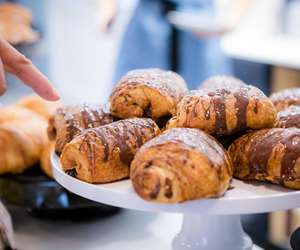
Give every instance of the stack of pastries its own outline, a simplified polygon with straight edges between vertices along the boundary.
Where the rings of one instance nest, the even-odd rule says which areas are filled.
[[[58,102],[48,102],[35,95],[31,95],[23,98],[11,105],[0,107],[0,148],[1,152],[0,157],[0,174],[8,174],[6,173],[18,174],[22,173],[27,169],[34,166],[41,160],[44,164],[41,164],[43,170],[50,175],[50,165],[49,154],[46,155],[43,153],[49,142],[47,135],[47,128],[48,120],[54,113],[59,104]]]
[[[117,181],[126,178],[130,178],[134,189],[139,196],[146,200],[163,203],[176,203],[191,200],[223,196],[230,186],[233,177],[245,180],[259,180],[272,182],[291,188],[300,189],[300,162],[299,157],[300,129],[296,128],[299,111],[300,95],[281,93],[269,98],[259,89],[236,78],[228,76],[218,76],[210,78],[201,84],[197,90],[189,91],[182,77],[173,72],[157,69],[131,70],[118,82],[112,92],[107,109],[102,106],[67,106],[59,108],[49,121],[48,136],[55,144],[55,151],[60,157],[62,168],[67,174],[86,182],[99,184]],[[225,141],[229,145],[228,150],[221,144]]]

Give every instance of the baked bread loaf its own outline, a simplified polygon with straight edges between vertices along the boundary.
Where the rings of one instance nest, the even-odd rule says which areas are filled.
[[[233,134],[248,129],[258,129],[272,127],[274,126],[276,119],[276,111],[271,101],[259,89],[254,86],[234,83],[230,86],[229,82],[222,87],[221,88],[218,81],[214,86],[212,83],[210,88],[203,88],[191,92],[187,95],[184,96],[177,106],[177,114],[169,122],[167,128],[180,127],[199,128],[210,134],[217,136],[224,136]]]
[[[280,111],[292,105],[300,105],[300,88],[289,88],[275,93],[270,96],[271,101],[273,102],[275,107],[276,107],[277,111]]]
[[[300,189],[300,129],[296,128],[275,128],[271,129],[265,129],[246,134],[235,141],[229,148],[229,153],[233,162],[234,170],[234,177],[244,180],[258,180],[267,181],[285,186],[286,187],[296,189]]]
[[[87,129],[77,136],[70,142],[66,144],[61,155],[61,163],[64,171],[67,173],[84,181],[92,183],[103,183],[116,181],[125,178],[129,178],[129,166],[137,150],[146,142],[159,134],[160,130],[152,119],[134,118],[132,119],[122,120],[103,126],[97,128]]]
[[[46,101],[40,97],[36,95],[28,95],[18,100],[16,104],[31,110],[32,111],[38,114],[47,120],[55,114],[57,108],[61,106],[60,102],[58,101],[54,102]]]
[[[55,146],[55,150],[59,155],[62,151],[65,144],[69,142],[78,134],[83,130],[88,128],[92,128],[104,125],[113,122],[113,119],[109,112],[103,106],[99,105],[89,105],[85,104],[81,105],[66,106],[58,108],[55,115],[49,119],[48,134],[49,140],[56,140]]]
[[[300,106],[298,106],[292,105],[281,111],[277,113],[277,120],[275,128],[276,127],[280,128],[284,128],[295,127],[300,128]]]
[[[17,106],[8,106],[6,107],[1,107],[0,112],[0,174],[9,173],[21,173],[38,162],[39,161],[41,152],[47,141],[47,122],[41,117],[35,113],[27,109]]]
[[[141,198],[151,201],[163,203],[176,203],[196,199],[222,196],[228,188],[232,175],[232,167],[230,159],[227,153],[219,143],[214,138],[199,130],[187,128],[175,128],[166,131],[161,135],[144,144],[137,152],[131,165],[131,172],[130,176],[135,190]]]
[[[148,117],[156,120],[161,117],[175,115],[176,105],[182,97],[183,95],[187,93],[187,87],[184,80],[177,74],[173,72],[156,69],[146,69],[144,70],[134,70],[129,72],[122,78],[114,89],[110,97],[111,110],[113,115],[120,118],[143,117]]]

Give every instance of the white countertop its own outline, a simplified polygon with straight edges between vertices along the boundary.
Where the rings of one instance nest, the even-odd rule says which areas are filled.
[[[17,249],[24,250],[70,250],[68,249],[77,250],[121,250],[171,250],[172,238],[179,232],[181,225],[182,215],[178,214],[156,213],[143,212],[124,209],[122,212],[111,217],[98,219],[85,222],[57,221],[43,220],[32,217],[21,210],[13,210],[12,213],[14,220],[14,224],[16,244]],[[256,246],[254,250],[260,250]]]
[[[224,51],[229,57],[251,61],[261,63],[292,68],[296,69],[300,69],[300,38],[290,36],[280,35],[260,36],[256,37],[243,35],[245,36],[239,35],[241,36],[230,36],[223,39],[222,43],[222,47]]]

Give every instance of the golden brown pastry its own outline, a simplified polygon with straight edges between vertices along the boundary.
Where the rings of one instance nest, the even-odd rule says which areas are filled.
[[[50,141],[44,146],[42,151],[41,153],[40,162],[40,166],[42,170],[48,177],[53,178],[52,169],[51,159],[51,155],[54,151],[55,145],[55,143]]]
[[[89,128],[97,127],[103,125],[113,122],[113,119],[109,112],[103,106],[99,105],[88,105],[86,104],[82,105],[78,105],[61,107],[57,109],[55,116],[49,119],[48,136],[50,140],[56,140],[55,151],[60,154],[65,144],[69,142],[73,139],[75,135],[79,134],[83,130]]]
[[[295,127],[300,128],[300,106],[298,106],[292,105],[283,110],[279,112],[278,111],[277,118],[276,127],[280,128],[284,128]]]
[[[222,196],[229,186],[232,175],[232,167],[230,159],[227,153],[219,143],[214,138],[199,130],[186,128],[174,128],[166,131],[161,135],[153,139],[142,146],[135,156],[131,166],[131,172],[130,176],[135,190],[142,198],[151,201],[165,203],[176,203],[196,199]]]
[[[12,3],[0,3],[0,34],[4,39],[13,44],[28,43],[34,42],[39,38],[38,33],[31,29],[32,16],[30,10],[20,5]]]
[[[40,97],[36,95],[28,95],[18,100],[16,104],[29,109],[38,114],[44,118],[48,121],[49,118],[55,114],[57,108],[61,106],[61,105],[59,101],[55,102],[46,101]]]
[[[198,90],[190,92],[188,95],[184,96],[177,106],[177,115],[171,119],[168,124],[168,128],[177,127],[182,127],[199,128],[210,134],[217,136],[224,136],[233,134],[248,129],[258,129],[272,127],[274,126],[276,119],[276,111],[271,101],[256,87],[249,85],[239,84],[225,85],[222,88],[217,82],[216,85],[206,88],[202,88]]]
[[[300,189],[300,129],[296,128],[274,128],[261,130],[244,135],[235,141],[229,148],[229,153],[233,162],[234,170],[234,177],[244,180],[257,180],[268,181],[273,183],[280,184],[286,187],[296,189]]]
[[[46,132],[47,126],[47,122],[42,118],[30,110],[17,106],[0,107],[0,174],[9,173],[21,173],[38,162],[43,147],[47,141],[47,136]]]
[[[275,107],[276,107],[277,111],[280,111],[292,105],[300,105],[300,88],[289,88],[275,93],[270,96],[271,101],[273,102]]]
[[[110,97],[111,110],[113,115],[120,118],[143,117],[148,117],[156,120],[161,117],[168,116],[175,114],[176,105],[182,97],[183,95],[187,93],[187,88],[184,80],[177,74],[173,72],[156,69],[147,69],[143,70],[134,70],[129,72],[122,78],[114,89]]]
[[[232,76],[221,75],[219,76],[215,76],[211,77],[206,80],[200,85],[198,89],[208,88],[212,89],[221,88],[225,88],[225,89],[229,88],[229,89],[234,86],[235,87],[242,87],[247,85],[246,83],[241,80],[237,78]]]
[[[61,163],[65,172],[84,181],[92,183],[103,183],[116,181],[125,178],[129,177],[129,166],[137,150],[146,142],[159,134],[159,129],[152,119],[134,118],[116,122],[96,128],[89,129],[84,131],[65,146],[61,155]]]

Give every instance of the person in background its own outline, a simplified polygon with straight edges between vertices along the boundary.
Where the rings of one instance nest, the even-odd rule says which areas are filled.
[[[166,16],[169,11],[176,10],[186,12],[215,14],[214,1],[208,0],[140,0],[126,29],[122,40],[114,76],[113,79],[114,83],[122,77],[127,71],[138,68],[145,68],[156,67],[175,71],[184,77],[191,89],[197,88],[200,83],[207,78],[213,75],[220,74],[232,74],[230,61],[223,54],[220,47],[220,36],[234,29],[239,22],[245,11],[249,5],[250,0],[237,0],[236,8],[230,18],[223,25],[223,29],[217,32],[202,32],[194,33],[175,29],[169,22]],[[101,20],[101,29],[104,33],[108,31],[118,12],[117,4],[117,0],[100,0]]]

